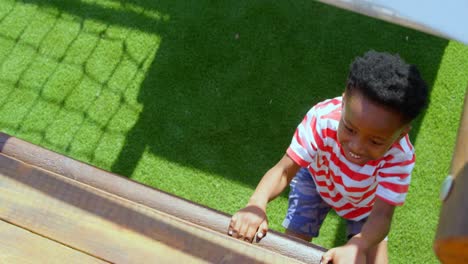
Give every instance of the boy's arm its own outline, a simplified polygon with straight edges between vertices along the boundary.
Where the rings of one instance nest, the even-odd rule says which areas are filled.
[[[322,260],[323,264],[333,261],[334,264],[339,263],[365,263],[366,255],[371,248],[377,245],[386,237],[389,232],[395,206],[384,201],[377,197],[370,215],[369,216],[360,233],[356,235],[352,238],[343,246],[331,249],[323,255]]]
[[[267,203],[277,197],[288,185],[297,172],[300,168],[286,153],[277,164],[268,171],[263,177],[257,186],[256,190],[249,200],[249,204],[252,204],[266,208]]]
[[[254,193],[251,197],[246,207],[240,210],[232,217],[229,228],[228,233],[234,237],[250,241],[252,241],[258,229],[262,238],[266,234],[267,228],[267,224],[266,211],[267,203],[277,197],[287,186],[300,168],[286,153],[280,161],[265,174],[259,183]]]
[[[360,233],[355,236],[347,242],[351,244],[354,244],[366,252],[371,248],[375,246],[381,242],[388,234],[390,230],[391,223],[395,208],[395,206],[388,203],[377,197],[374,205],[370,215],[369,216]]]

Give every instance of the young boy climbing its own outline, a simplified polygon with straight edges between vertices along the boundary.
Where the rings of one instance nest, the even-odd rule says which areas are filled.
[[[317,104],[311,108],[299,125],[285,154],[262,178],[246,207],[234,214],[229,225],[228,234],[234,237],[248,241],[265,237],[268,227],[266,211],[267,203],[275,198],[290,184],[289,207],[283,224],[287,234],[308,241],[318,236],[320,227],[329,210],[333,208],[337,214],[346,220],[348,240],[346,244],[329,250],[322,257],[322,263],[387,263],[387,237],[395,207],[404,204],[415,161],[414,150],[408,136],[412,122],[428,103],[428,89],[415,66],[405,63],[398,55],[369,51],[361,57],[356,58],[350,67],[349,75],[343,95]]]

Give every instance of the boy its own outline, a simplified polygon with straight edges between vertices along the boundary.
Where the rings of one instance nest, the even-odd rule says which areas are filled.
[[[427,104],[428,98],[428,89],[415,66],[406,64],[399,56],[370,51],[362,57],[358,57],[351,65],[346,87],[342,96],[316,104],[307,114],[297,129],[286,153],[279,162],[264,175],[245,208],[240,210],[232,217],[228,233],[234,237],[248,241],[265,237],[268,228],[266,212],[267,203],[276,197],[290,184],[289,205],[287,214],[283,224],[288,234],[307,241],[318,236],[320,227],[328,211],[332,208],[347,221],[348,242],[342,246],[331,249],[322,256],[322,263],[387,263],[387,237],[395,207],[404,203],[415,159],[414,151],[408,137],[411,121],[417,117]]]

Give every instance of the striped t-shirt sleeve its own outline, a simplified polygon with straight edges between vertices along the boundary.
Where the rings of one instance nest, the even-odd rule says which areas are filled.
[[[403,205],[406,197],[411,179],[411,173],[414,167],[415,161],[415,155],[413,151],[397,154],[388,162],[384,164],[377,174],[378,188],[377,186],[376,196],[390,204],[395,205]]]
[[[290,145],[287,151],[288,156],[292,159],[299,165],[303,167],[307,167],[313,160],[316,154],[318,148],[321,141],[319,129],[319,125],[317,120],[316,107],[312,107],[306,115],[302,121],[298,126],[295,132]]]

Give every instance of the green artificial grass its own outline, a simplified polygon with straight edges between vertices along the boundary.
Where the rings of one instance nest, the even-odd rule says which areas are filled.
[[[141,0],[119,1],[0,0],[0,130],[9,134],[154,187],[231,214],[245,205],[262,175],[282,156],[289,143],[296,126],[310,107],[321,100],[340,95],[343,89],[349,64],[355,57],[370,49],[398,53],[409,62],[417,65],[431,87],[431,104],[426,113],[414,123],[411,137],[417,152],[417,161],[406,205],[397,209],[389,237],[390,263],[437,263],[432,248],[440,206],[438,195],[439,186],[448,172],[468,77],[468,47],[422,33],[310,1],[159,1]],[[344,224],[332,213],[327,219],[318,238],[313,242],[331,248],[344,242]],[[282,232],[281,222],[287,207],[287,192],[269,205],[268,212],[271,228]]]

